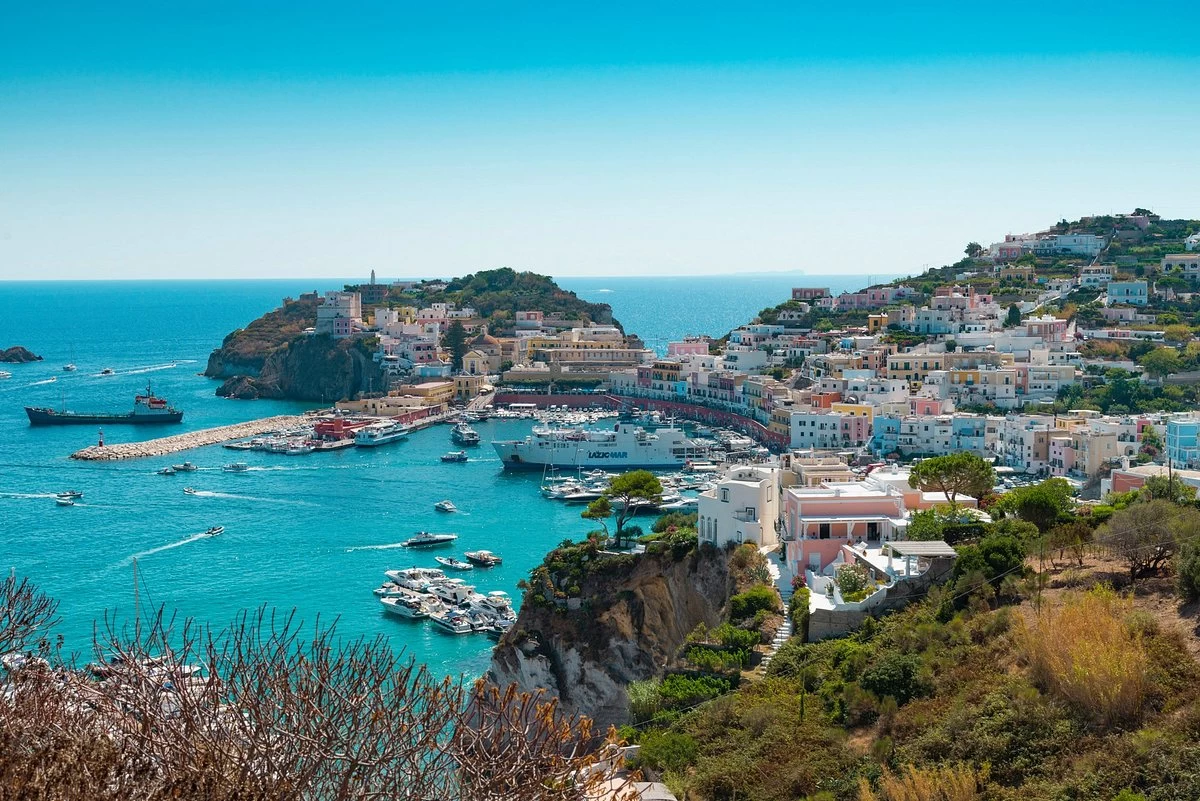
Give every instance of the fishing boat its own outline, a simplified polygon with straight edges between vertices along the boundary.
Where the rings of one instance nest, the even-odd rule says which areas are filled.
[[[447,499],[448,500],[443,500],[436,503],[434,509],[440,512],[449,513],[458,512],[457,508],[453,503],[453,502]]]
[[[470,563],[459,560],[453,557],[436,556],[435,561],[447,568],[461,571],[472,570],[474,566]]]
[[[451,451],[441,456],[440,458],[442,462],[455,463],[464,463],[468,461],[468,455],[466,451]]]
[[[155,472],[159,475],[170,476],[175,475],[177,471],[171,466],[167,466]]]
[[[143,424],[178,423],[182,420],[183,412],[169,405],[167,401],[154,395],[148,385],[145,394],[136,395],[133,410],[127,413],[93,412],[76,412],[65,409],[55,409],[47,407],[24,407],[31,425],[106,424]]]
[[[403,542],[402,547],[409,548],[428,547],[444,545],[450,544],[456,540],[459,535],[452,533],[433,533],[421,531],[417,533],[415,536]]]
[[[466,551],[464,555],[469,562],[482,567],[491,567],[499,564],[503,561],[501,557],[487,550]]]
[[[380,602],[385,612],[407,619],[417,619],[431,616],[429,610],[421,600],[406,595],[388,595],[380,598]]]
[[[236,462],[222,466],[222,470],[226,472],[237,473],[245,472],[249,470],[249,465],[244,462]]]
[[[454,634],[470,634],[474,629],[470,620],[465,614],[452,610],[446,610],[430,614],[429,619],[441,630]]]
[[[65,507],[74,506],[75,502],[70,498],[58,497],[55,499],[56,505]]]
[[[197,491],[191,487],[185,487],[183,490],[184,493],[190,495],[196,495]]]
[[[206,536],[217,536],[223,533],[225,529],[223,526],[213,526],[208,529],[204,532]]]
[[[189,461],[185,461],[184,463],[176,465],[172,465],[173,469],[178,472],[193,472],[198,470],[197,466]]]
[[[456,425],[453,429],[451,435],[452,440],[457,444],[471,446],[479,445],[481,441],[480,435],[469,425],[464,422]]]
[[[69,490],[56,493],[56,497],[62,498],[73,499],[82,498],[84,494],[82,491],[74,490]]]

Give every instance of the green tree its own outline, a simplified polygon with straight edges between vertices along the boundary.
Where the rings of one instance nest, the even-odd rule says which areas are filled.
[[[977,258],[983,253],[983,247],[978,243],[973,241],[968,243],[964,250],[967,257],[972,259]]]
[[[1152,499],[1163,499],[1176,504],[1186,504],[1195,500],[1197,493],[1196,488],[1190,486],[1174,475],[1169,478],[1163,475],[1149,477],[1145,482],[1142,491]]]
[[[977,571],[996,587],[1004,576],[1017,573],[1023,564],[1026,556],[1026,550],[1018,538],[1007,534],[989,534],[977,544],[965,546],[959,549],[959,557],[955,564],[955,576],[963,576]]]
[[[465,329],[460,321],[455,320],[448,328],[443,337],[443,344],[451,355],[453,370],[462,370],[463,358],[467,352],[467,335]]]
[[[609,535],[606,521],[612,515],[613,511],[612,505],[608,497],[601,497],[591,502],[581,514],[581,518],[599,522],[603,530],[606,540]]]
[[[661,500],[663,488],[658,478],[648,470],[635,470],[617,476],[611,479],[605,493],[606,499],[610,501],[615,512],[617,546],[620,547],[626,524],[636,513],[638,506],[649,505],[657,505]]]
[[[1022,318],[1020,308],[1015,303],[1008,308],[1004,323],[1004,327],[1014,327],[1020,324]]]
[[[1169,342],[1180,344],[1185,344],[1191,340],[1193,335],[1189,326],[1180,323],[1178,324],[1167,325],[1164,330],[1164,339]]]
[[[1138,360],[1138,364],[1144,369],[1147,374],[1155,378],[1161,378],[1167,375],[1180,371],[1182,363],[1177,350],[1171,347],[1159,347],[1145,354]]]
[[[1115,513],[1097,532],[1096,540],[1106,546],[1126,562],[1132,580],[1153,573],[1170,561],[1176,551],[1175,527],[1178,508],[1166,500],[1152,500],[1145,502],[1137,502]]]
[[[992,511],[1013,515],[1024,521],[1034,524],[1043,533],[1048,531],[1064,519],[1069,519],[1073,510],[1073,490],[1068,482],[1061,478],[1051,478],[1032,486],[1015,489],[1007,493],[992,507]]]
[[[913,467],[909,479],[910,486],[919,487],[924,491],[942,492],[954,507],[958,494],[978,498],[991,491],[995,484],[995,475],[992,465],[986,460],[967,451],[923,460]]]
[[[906,532],[906,538],[915,541],[935,541],[943,539],[944,531],[944,523],[935,510],[930,509],[913,513]]]

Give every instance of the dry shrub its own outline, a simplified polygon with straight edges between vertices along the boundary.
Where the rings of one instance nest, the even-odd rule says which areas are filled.
[[[1117,595],[1106,585],[1086,593],[1067,597],[1062,607],[1044,609],[1033,621],[1017,628],[1018,641],[1035,684],[1063,700],[1101,728],[1135,723],[1141,715],[1147,695],[1150,660],[1141,630],[1128,624],[1133,603],[1130,598]]]
[[[879,793],[875,792],[864,777],[859,780],[859,801],[974,801],[982,797],[981,791],[987,780],[988,772],[987,765],[978,770],[967,765],[950,765],[922,768],[909,764],[904,766],[897,772],[884,768],[879,781]]]

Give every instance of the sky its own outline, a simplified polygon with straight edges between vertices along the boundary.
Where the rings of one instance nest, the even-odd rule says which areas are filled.
[[[554,275],[674,275],[798,271],[813,274],[914,272],[960,259],[964,244],[1042,228],[1060,219],[1146,207],[1168,217],[1200,217],[1200,3],[914,3],[503,2],[160,2],[0,2],[0,279],[241,278],[450,276],[504,265]]]

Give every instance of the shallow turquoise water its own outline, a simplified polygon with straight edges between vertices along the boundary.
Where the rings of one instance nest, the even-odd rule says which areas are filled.
[[[71,462],[66,456],[96,438],[93,427],[30,428],[21,407],[62,404],[75,409],[125,410],[149,379],[155,391],[185,411],[184,424],[160,430],[113,426],[104,431],[109,443],[151,437],[304,409],[307,404],[230,401],[213,396],[216,383],[198,375],[209,352],[225,334],[278,304],[281,297],[313,289],[312,282],[284,281],[0,283],[0,346],[21,344],[46,357],[44,363],[4,366],[15,375],[0,383],[0,566],[31,577],[61,601],[61,631],[71,649],[84,649],[106,608],[127,620],[133,607],[132,559],[137,556],[144,604],[165,606],[219,627],[243,609],[264,605],[297,610],[305,620],[336,618],[343,634],[384,634],[438,671],[477,673],[486,665],[491,643],[481,635],[453,637],[424,624],[384,617],[372,592],[388,568],[434,564],[433,555],[388,548],[421,529],[457,531],[461,540],[445,555],[479,547],[494,550],[506,559],[498,569],[474,571],[471,577],[481,591],[503,589],[517,597],[516,585],[554,544],[590,530],[577,508],[542,499],[539,475],[503,473],[488,441],[524,434],[529,422],[491,421],[478,426],[484,441],[467,464],[444,464],[437,458],[452,447],[447,426],[428,429],[392,446],[299,456],[235,452],[215,446],[166,457],[108,464]],[[788,281],[721,293],[721,279],[702,279],[692,297],[655,279],[621,280],[567,279],[562,283],[590,299],[610,302],[626,327],[660,341],[695,331],[696,309],[723,304],[720,321],[705,317],[707,332],[748,317],[787,290]],[[186,458],[205,470],[164,478],[153,471]],[[52,494],[71,487],[86,494],[73,508],[56,508]],[[239,459],[254,466],[247,474],[222,473],[219,466]],[[463,512],[452,516],[436,513],[432,504],[449,497]],[[195,538],[210,525],[225,525],[224,536]],[[104,366],[118,371],[116,377],[97,376]],[[61,372],[68,360],[79,365],[76,373]],[[193,497],[181,492],[189,484],[203,493]]]

